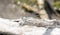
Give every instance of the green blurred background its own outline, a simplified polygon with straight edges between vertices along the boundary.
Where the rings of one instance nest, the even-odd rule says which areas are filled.
[[[55,6],[53,7],[60,8],[60,0],[55,0],[53,5]]]
[[[25,3],[29,5],[37,5],[37,0],[16,0],[17,3],[19,1]],[[53,6],[57,8],[60,8],[60,0],[54,0],[54,2]]]

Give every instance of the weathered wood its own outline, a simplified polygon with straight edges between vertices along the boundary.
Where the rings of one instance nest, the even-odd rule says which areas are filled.
[[[20,19],[13,19],[13,20],[9,20],[9,19],[3,19],[3,18],[0,18],[0,32],[6,32],[7,34],[10,33],[10,34],[13,33],[13,34],[17,34],[17,35],[37,35],[38,34],[38,35],[46,35],[49,34],[49,35],[53,35],[53,34],[56,35],[57,34],[57,35],[60,35],[60,28],[58,27],[57,26],[60,26],[60,22],[58,20],[49,20],[49,19],[45,19],[45,20],[44,19],[36,19],[36,18],[32,18],[32,17],[22,17]],[[56,26],[56,25],[58,25]],[[45,27],[45,26],[47,26]],[[46,33],[48,33],[46,34]],[[51,25],[51,26],[50,26]],[[39,27],[38,27],[39,26]],[[3,33],[4,34],[4,33]]]
[[[11,34],[20,34],[19,28],[19,24],[15,22],[12,22],[12,21],[8,19],[4,19],[0,18],[0,33],[1,31],[4,35],[4,33]]]
[[[39,13],[38,10],[38,8],[36,8],[26,4],[27,3],[21,3],[22,7],[28,10],[28,11],[32,11],[38,13]]]
[[[9,33],[17,34],[17,35],[48,35],[49,34],[49,35],[56,35],[57,34],[57,35],[60,35],[60,28],[56,26],[55,26],[55,24],[57,25],[60,25],[60,22],[58,21],[56,22],[56,20],[49,20],[49,19],[48,20],[46,19],[46,20],[43,20],[43,19],[36,19],[37,18],[27,17],[25,18],[24,16],[23,18],[17,19],[16,20],[2,19],[2,18],[0,18],[0,32],[6,32],[8,34],[8,31]],[[49,27],[50,25],[54,25],[55,27],[51,26],[51,27]],[[47,26],[47,27],[43,27],[43,26]],[[22,24],[21,26],[20,24]],[[39,27],[38,27],[39,24]],[[54,24],[54,23],[56,23]],[[19,22],[18,21],[19,21]],[[4,34],[4,33],[3,33]]]
[[[37,0],[38,4],[39,11],[38,11],[41,18],[42,19],[49,19],[49,17],[45,9],[44,10],[44,6],[45,2],[44,4],[45,0]]]
[[[13,20],[11,20],[17,22],[21,25],[23,26],[24,25],[29,25],[42,27],[50,27],[48,26],[54,27],[52,26],[57,27],[59,27],[60,23],[59,20],[53,19],[52,20],[46,19],[38,19],[31,17],[24,17],[19,19]]]
[[[48,15],[45,10],[44,7],[44,0],[37,0],[38,4],[38,8],[33,7],[28,5],[25,3],[21,3],[22,7],[26,9],[34,12],[39,14],[41,19],[49,19]]]

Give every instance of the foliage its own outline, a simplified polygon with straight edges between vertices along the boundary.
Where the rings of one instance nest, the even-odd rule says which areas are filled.
[[[25,3],[29,5],[36,5],[37,4],[37,0],[16,0],[16,2],[19,1],[23,3]]]
[[[59,1],[55,0],[54,7],[59,8],[60,8],[60,1],[58,0]]]

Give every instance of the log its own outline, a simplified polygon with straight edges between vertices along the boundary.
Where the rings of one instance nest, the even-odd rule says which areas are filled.
[[[60,35],[60,24],[59,20],[55,20],[43,19],[39,19],[31,17],[22,17],[19,19],[15,19],[9,20],[11,19],[6,19],[0,18],[0,32],[11,33],[9,34],[22,35],[49,35],[47,34],[52,35],[57,35],[55,34]],[[44,27],[45,26],[47,27]],[[3,33],[3,34],[4,34],[5,33]]]
[[[4,33],[7,34],[5,33],[9,34],[7,33],[12,34],[20,34],[19,29],[19,24],[15,22],[10,21],[12,20],[0,18],[0,34],[2,31],[3,35]]]
[[[22,7],[23,8],[29,11],[32,11],[36,13],[39,13],[38,10],[39,9],[33,6],[31,6],[25,3],[20,3]]]
[[[43,19],[49,19],[48,14],[47,14],[45,9],[44,8],[44,0],[40,1],[42,0],[37,0],[38,4],[38,7],[31,6],[26,4],[27,3],[20,3],[21,6],[28,11],[32,11],[39,14],[40,18]]]
[[[57,27],[59,27],[60,23],[59,20],[60,22],[60,20],[52,19],[53,20],[45,19],[41,19],[30,17],[23,17],[19,19],[12,20],[13,22],[17,22],[21,25],[24,26],[22,25],[27,25],[36,26],[43,27],[47,27],[51,26],[52,28],[52,26]]]

